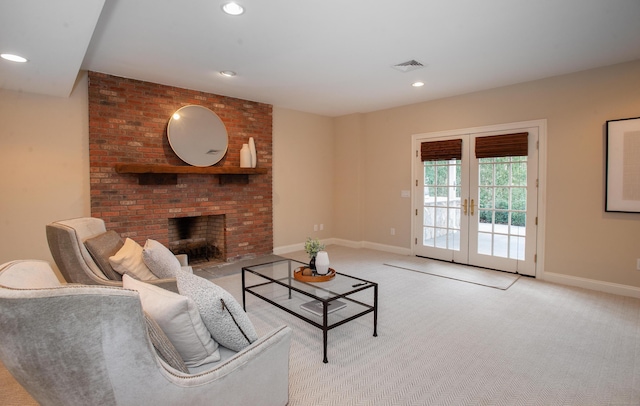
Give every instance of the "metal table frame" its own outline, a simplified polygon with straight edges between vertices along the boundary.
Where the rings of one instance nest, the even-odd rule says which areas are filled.
[[[374,323],[373,336],[377,338],[378,284],[370,281],[337,272],[337,274],[354,280],[353,290],[339,294],[333,292],[315,284],[313,284],[296,280],[297,282],[310,285],[317,289],[325,290],[331,295],[326,298],[319,297],[293,286],[291,282],[294,278],[293,273],[296,268],[307,264],[297,261],[289,259],[275,261],[244,267],[242,269],[242,294],[243,308],[246,312],[246,292],[250,293],[255,296],[299,318],[323,331],[323,362],[328,364],[327,351],[327,345],[328,331],[343,324],[373,312]],[[254,288],[274,283],[289,289],[289,299],[291,299],[292,290],[323,303],[323,307],[322,324],[321,324],[303,315],[305,314],[296,312],[252,290]],[[349,317],[332,324],[328,324],[328,311],[329,303],[339,299],[343,299],[350,302],[359,304],[367,309]],[[288,261],[288,276],[283,278],[277,279],[271,278],[253,269],[259,267]],[[352,294],[373,288],[374,292],[373,305],[368,304],[349,297]],[[268,281],[256,284],[247,287],[245,277],[246,271]],[[295,263],[295,267],[291,266]]]

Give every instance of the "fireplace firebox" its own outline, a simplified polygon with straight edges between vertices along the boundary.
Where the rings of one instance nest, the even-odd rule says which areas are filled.
[[[223,262],[225,259],[225,215],[210,215],[208,216],[180,217],[168,219],[168,225],[169,249],[175,254],[184,254],[188,255],[189,263],[193,265],[214,262]]]

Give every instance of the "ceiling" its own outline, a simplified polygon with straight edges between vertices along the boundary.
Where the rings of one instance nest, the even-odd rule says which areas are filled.
[[[222,0],[55,0],[1,0],[0,5],[0,53],[18,53],[30,59],[26,65],[0,60],[0,88],[64,97],[68,97],[82,69],[267,103],[282,107],[329,116],[369,112],[640,59],[640,0],[351,0],[345,1],[235,0],[247,10],[239,17],[221,13]],[[412,60],[422,63],[422,68],[405,72],[391,67]],[[226,78],[218,73],[223,70],[236,71],[236,77]],[[426,85],[416,89],[410,84],[420,80]]]

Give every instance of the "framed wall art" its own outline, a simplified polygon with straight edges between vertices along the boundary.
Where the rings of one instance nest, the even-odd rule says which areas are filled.
[[[640,117],[606,121],[606,185],[605,212],[640,212]]]

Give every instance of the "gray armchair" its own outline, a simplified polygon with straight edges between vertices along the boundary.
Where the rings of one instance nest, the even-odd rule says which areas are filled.
[[[156,352],[150,338],[137,292],[113,287],[78,285],[61,285],[46,261],[14,261],[0,266],[0,358],[8,370],[36,401],[44,405],[202,405],[285,405],[288,401],[288,374],[291,331],[286,325],[270,332],[240,352],[221,351],[223,359],[199,373],[185,373],[172,368]]]
[[[107,231],[103,220],[98,218],[86,217],[53,222],[46,226],[46,233],[50,251],[58,268],[67,282],[96,285],[94,284],[122,287],[121,277],[111,270],[107,259],[109,255],[113,255],[115,247],[113,239],[106,239],[102,245],[111,243],[111,246],[101,248],[101,253],[93,257],[85,245],[86,241],[105,235]],[[157,285],[177,293],[177,287],[175,279],[159,279],[145,282]],[[185,255],[178,255],[177,257],[183,266],[187,266],[187,259]]]

